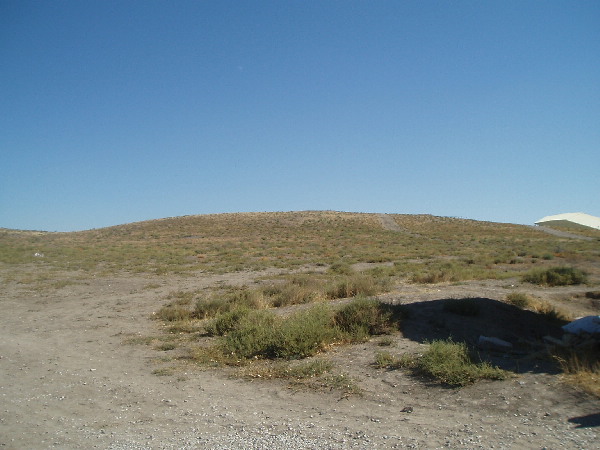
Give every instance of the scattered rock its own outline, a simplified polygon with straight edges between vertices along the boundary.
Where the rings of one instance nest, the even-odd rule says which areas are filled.
[[[512,350],[513,346],[511,343],[495,337],[480,336],[478,342],[478,347],[485,350],[502,351],[508,351]]]

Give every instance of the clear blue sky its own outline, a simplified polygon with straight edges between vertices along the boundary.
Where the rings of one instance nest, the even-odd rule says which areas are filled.
[[[528,224],[546,215],[578,211],[600,216],[600,1],[326,1],[256,1],[0,0],[0,227],[62,231],[81,230],[169,216],[246,211],[334,210],[364,212],[419,213]]]

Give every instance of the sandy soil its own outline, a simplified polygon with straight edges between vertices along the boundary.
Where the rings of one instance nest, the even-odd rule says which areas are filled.
[[[461,389],[449,389],[423,382],[402,371],[387,371],[372,367],[379,337],[360,345],[336,349],[326,356],[359,382],[364,395],[346,397],[335,391],[293,390],[284,381],[235,379],[220,371],[201,370],[191,365],[170,376],[158,376],[152,371],[169,364],[164,353],[146,345],[132,345],[126,342],[133,336],[146,336],[159,334],[160,324],[148,318],[165,303],[168,292],[213,286],[222,283],[249,283],[257,274],[245,274],[158,279],[130,276],[84,279],[66,287],[41,290],[13,282],[3,282],[0,289],[0,447],[13,449],[70,448],[485,448],[599,448],[600,401],[564,384],[543,361],[530,360],[519,369],[526,372],[504,381],[483,382]],[[459,286],[402,286],[385,297],[392,302],[413,304],[412,320],[395,339],[395,345],[385,348],[394,353],[419,350],[421,339],[468,328],[459,322],[441,324],[432,319],[443,298],[477,295],[494,305],[515,287],[505,281],[469,283]],[[579,315],[598,313],[598,306],[584,299],[567,304]],[[537,294],[559,303],[576,292],[542,289]]]

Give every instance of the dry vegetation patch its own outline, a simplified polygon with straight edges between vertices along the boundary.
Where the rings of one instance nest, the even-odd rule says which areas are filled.
[[[154,316],[164,323],[165,332],[178,338],[153,344],[159,351],[187,350],[191,360],[220,365],[249,360],[284,360],[311,357],[343,343],[359,342],[377,334],[400,328],[404,335],[419,342],[455,337],[472,348],[473,335],[490,323],[490,310],[502,310],[489,299],[455,298],[411,307],[411,320],[397,322],[398,310],[371,298],[408,283],[427,285],[485,280],[521,279],[550,288],[588,283],[592,295],[600,274],[600,248],[597,240],[575,240],[549,235],[530,227],[423,215],[388,215],[398,226],[398,232],[383,228],[378,214],[310,212],[224,214],[170,218],[73,233],[53,233],[0,230],[0,263],[4,269],[3,282],[20,284],[38,289],[68,289],[86,278],[136,272],[148,277],[145,289],[157,289],[162,284],[154,281],[167,276],[193,277],[204,274],[226,274],[269,269],[279,271],[250,287],[215,287],[209,290],[181,290],[172,292]],[[507,299],[517,323],[542,333],[539,317],[554,326],[572,317],[555,305],[530,295],[515,293]],[[295,373],[290,366],[270,366],[274,373]],[[344,308],[333,304],[336,300],[357,297]],[[59,280],[59,274],[77,274]],[[432,307],[431,314],[421,314]]]

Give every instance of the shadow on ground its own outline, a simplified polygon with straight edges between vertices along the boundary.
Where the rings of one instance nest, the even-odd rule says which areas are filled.
[[[405,337],[418,342],[424,342],[449,338],[457,342],[464,342],[477,353],[480,358],[504,369],[520,373],[529,372],[559,373],[557,365],[548,355],[542,338],[547,335],[559,338],[562,334],[561,326],[565,323],[550,319],[545,315],[526,310],[489,298],[443,299],[413,303],[405,305],[409,317],[401,321],[400,328]],[[512,351],[493,351],[479,349],[477,345],[480,336],[499,338],[512,344]],[[462,313],[452,312],[452,306],[463,301],[474,308],[466,308]]]
[[[595,413],[597,414],[592,414],[584,416],[569,418],[569,422],[577,424],[576,428],[587,428],[596,427],[600,426],[600,413]]]

